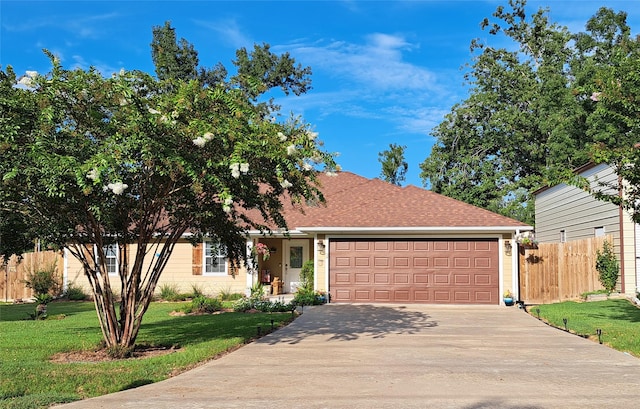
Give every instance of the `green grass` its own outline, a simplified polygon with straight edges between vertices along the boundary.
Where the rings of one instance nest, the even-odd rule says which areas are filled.
[[[276,326],[291,321],[291,313],[272,314],[262,313],[251,314],[235,313],[189,316],[171,316],[170,312],[180,308],[181,303],[153,303],[146,314],[136,344],[179,346],[177,352],[155,357],[94,363],[54,363],[50,361],[51,356],[60,352],[95,349],[102,338],[93,304],[86,302],[55,302],[48,305],[48,319],[42,321],[24,320],[35,309],[35,304],[9,305],[0,305],[0,408],[7,409],[45,408],[55,403],[62,403],[114,392],[159,381],[180,373],[250,340],[257,335],[257,325],[269,330],[272,318]]]
[[[537,306],[529,308],[529,312],[534,316],[538,315],[537,308],[541,319],[556,327],[565,329],[563,319],[567,318],[567,329],[572,333],[598,341],[597,328],[602,331],[601,339],[603,343],[617,350],[640,357],[640,312],[639,308],[626,299],[612,299],[603,301],[587,302],[567,302]]]

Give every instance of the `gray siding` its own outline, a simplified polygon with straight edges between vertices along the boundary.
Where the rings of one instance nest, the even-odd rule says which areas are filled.
[[[598,227],[604,227],[605,234],[614,236],[615,246],[619,245],[620,229],[619,210],[617,206],[607,202],[597,200],[589,194],[578,188],[564,184],[560,184],[537,194],[535,203],[536,207],[536,239],[540,242],[560,242],[560,230],[565,230],[567,241],[577,240],[586,238],[594,237],[594,229]],[[592,182],[592,188],[597,188],[598,182],[616,182],[617,178],[611,168],[606,165],[600,165],[581,173]]]

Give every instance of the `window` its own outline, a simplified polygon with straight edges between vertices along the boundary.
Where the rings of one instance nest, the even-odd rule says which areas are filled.
[[[565,230],[560,230],[560,242],[563,243],[567,241],[566,232]]]
[[[204,275],[222,275],[227,274],[227,270],[226,255],[223,247],[218,243],[209,241],[205,241],[204,244]]]
[[[115,244],[110,244],[103,247],[103,251],[105,258],[105,262],[107,271],[109,275],[117,275],[119,272],[119,248],[118,244],[114,243]],[[97,263],[100,263],[99,256],[97,249],[94,249]]]
[[[293,268],[301,268],[303,263],[302,264],[303,256],[303,247],[301,246],[294,246],[290,247],[290,267]]]
[[[602,227],[595,227],[594,230],[594,237],[601,237],[605,235],[605,231],[604,227],[600,226]]]

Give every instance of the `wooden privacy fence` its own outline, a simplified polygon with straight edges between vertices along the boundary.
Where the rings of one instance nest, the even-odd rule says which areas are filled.
[[[14,301],[27,299],[33,296],[33,291],[25,286],[25,281],[29,274],[41,269],[47,269],[54,265],[60,283],[62,283],[63,269],[63,258],[58,252],[50,251],[39,251],[41,252],[25,253],[21,261],[14,254],[5,265],[3,258],[0,258],[0,299],[7,301]]]
[[[597,250],[602,250],[604,241],[608,240],[612,242],[612,236],[604,236],[562,243],[550,243],[540,244],[535,248],[525,248],[519,247],[519,259],[520,299],[528,304],[540,304],[564,301],[579,298],[582,293],[603,289],[598,277],[598,273],[595,267]]]

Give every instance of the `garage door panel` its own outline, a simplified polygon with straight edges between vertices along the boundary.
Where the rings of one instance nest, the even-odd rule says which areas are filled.
[[[433,283],[436,285],[449,285],[450,283],[450,278],[449,274],[442,274],[434,273],[433,276]]]
[[[471,260],[467,257],[458,257],[454,258],[454,267],[457,268],[469,268],[471,265]]]
[[[464,285],[469,286],[471,283],[471,276],[468,274],[454,274],[454,280],[453,280],[455,285]]]
[[[386,241],[375,241],[374,244],[374,249],[376,252],[383,251],[389,251],[390,247],[390,242]]]
[[[441,251],[448,252],[451,250],[450,247],[451,243],[446,241],[437,241],[433,243],[433,250],[436,251]]]
[[[454,296],[453,298],[456,303],[468,303],[471,301],[472,297],[471,293],[468,291],[454,291]]]
[[[388,273],[374,273],[374,283],[377,284],[390,284],[390,274]]]
[[[357,273],[353,276],[355,279],[355,283],[360,284],[369,284],[371,280],[371,274],[369,273]]]
[[[335,241],[337,242],[332,242],[333,250],[334,251],[351,251],[353,243],[348,241]]]
[[[393,298],[395,302],[408,302],[412,301],[411,298],[411,291],[409,290],[395,290],[393,294]]]
[[[427,257],[416,256],[412,258],[413,262],[413,267],[416,268],[428,268],[430,265],[430,259]]]
[[[478,257],[474,258],[474,267],[477,268],[491,268],[492,266],[491,259],[487,257]]]
[[[394,257],[393,260],[393,266],[396,268],[409,268],[410,263],[409,258],[410,257]]]
[[[347,272],[343,272],[345,273],[336,273],[334,282],[337,284],[350,284],[352,281],[352,275]]]
[[[371,291],[369,290],[359,289],[354,291],[354,297],[356,302],[370,302],[374,301],[371,297]]]
[[[405,285],[410,283],[410,275],[406,273],[394,273],[393,276],[393,284],[403,284]]]
[[[433,260],[433,267],[436,268],[449,268],[450,266],[450,261],[452,261],[448,258],[442,257],[434,257]]]
[[[492,276],[488,274],[477,274],[475,275],[474,276],[474,284],[477,286],[485,286],[495,284],[491,281]]]
[[[451,295],[450,291],[444,290],[438,290],[434,291],[434,301],[439,302],[449,303],[453,300],[451,300]]]
[[[431,301],[430,294],[430,292],[426,290],[418,290],[414,291],[414,301],[417,302],[421,302],[425,303]]]
[[[352,264],[353,259],[349,257],[336,257],[335,260],[335,265],[338,267],[350,267]]]
[[[374,266],[377,267],[389,267],[391,263],[389,258],[387,257],[375,257],[374,260]]]
[[[388,302],[392,301],[391,294],[393,293],[389,290],[374,290],[374,301],[379,302]]]
[[[437,240],[433,239],[415,240],[384,240],[339,239],[330,241],[329,288],[333,302],[368,302],[494,304],[499,304],[498,289],[498,251],[497,240]]]

